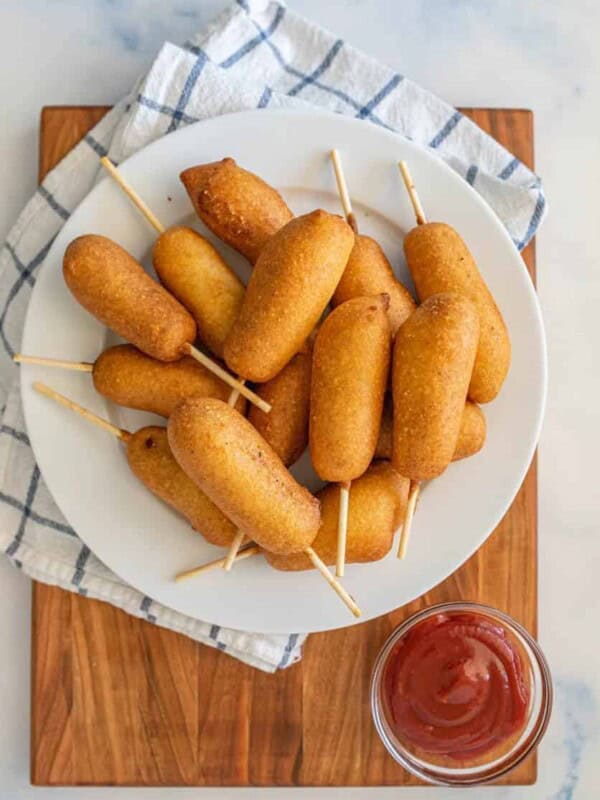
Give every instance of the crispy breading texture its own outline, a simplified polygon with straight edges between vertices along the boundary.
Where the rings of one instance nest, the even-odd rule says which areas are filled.
[[[93,371],[93,379],[96,391],[119,405],[151,412],[168,418],[178,403],[190,396],[211,397],[226,400],[232,391],[225,383],[192,358],[185,356],[174,362],[161,362],[146,355],[131,345],[117,345],[106,350],[95,360]],[[246,402],[241,396],[236,406],[244,414]]]
[[[217,356],[222,357],[224,341],[240,310],[245,291],[243,283],[226,263],[212,244],[191,228],[184,226],[177,226],[169,229],[159,236],[153,248],[153,264],[159,279],[193,316],[197,325],[199,338]]]
[[[486,421],[482,410],[474,403],[467,401],[463,410],[458,438],[452,461],[456,461],[473,455],[480,451],[485,443],[486,433]],[[391,459],[392,455],[393,415],[391,396],[386,393],[380,433],[375,453],[375,458]]]
[[[169,445],[180,466],[240,530],[267,550],[282,554],[302,551],[311,544],[317,533],[320,522],[319,503],[305,488],[296,482],[274,451],[247,420],[224,402],[213,399],[192,398],[179,405],[169,419],[168,428]]]
[[[225,360],[232,371],[251,381],[263,383],[274,377],[302,347],[328,304],[346,264],[353,245],[354,235],[348,224],[340,217],[320,209],[292,220],[268,241],[256,263],[248,284],[240,313],[225,342]]]
[[[175,361],[183,355],[185,344],[195,342],[196,326],[193,318],[172,295],[149,276],[135,259],[120,246],[106,237],[91,234],[78,237],[68,245],[63,258],[63,274],[68,287],[81,305],[100,321],[147,354],[162,361]]]
[[[412,229],[404,239],[404,249],[408,267],[413,278],[419,299],[423,301],[432,295],[447,292],[454,292],[460,294],[472,302],[478,313],[480,324],[480,339],[469,389],[469,398],[476,403],[485,403],[494,399],[500,390],[510,367],[511,349],[509,335],[503,318],[474,260],[465,243],[456,231],[447,224],[434,222],[421,225]]]
[[[349,507],[347,535],[346,563],[354,563],[375,561],[384,557],[390,551],[394,533],[403,520],[405,515],[410,481],[400,476],[387,462],[379,462],[372,465],[367,472],[353,483]],[[328,566],[336,563],[339,501],[339,485],[329,484],[317,494],[321,504],[322,523],[312,547]],[[274,568],[282,570],[304,570],[313,568],[310,560],[303,554],[284,556],[265,553],[267,560]]]
[[[166,428],[150,426],[139,430],[127,440],[127,455],[129,466],[138,479],[152,492],[187,519],[193,528],[204,536],[209,543],[225,547],[230,545],[237,531],[234,525],[194,483],[181,468],[174,458],[168,445]]]
[[[270,413],[266,414],[254,405],[250,408],[248,419],[271,446],[286,466],[290,466],[300,458],[308,443],[308,434],[312,357],[312,346],[308,341],[304,346],[278,374],[268,382],[257,387],[256,393],[272,406]]]
[[[220,238],[247,258],[251,263],[255,262],[268,239],[289,221],[293,215],[280,194],[256,175],[238,166],[234,159],[226,158],[220,161],[187,168],[180,176],[200,219]]]
[[[388,314],[393,336],[401,325],[415,309],[415,302],[407,288],[397,279],[390,263],[379,244],[369,236],[355,235],[355,242],[345,269],[332,298],[332,303],[334,307],[356,297],[386,293],[390,299]]]
[[[309,441],[312,463],[318,475],[324,480],[333,482],[354,480],[365,472],[372,460],[378,440],[385,392],[389,374],[391,342],[390,327],[386,312],[389,304],[388,295],[380,295],[354,298],[339,306],[326,318],[317,335],[314,348],[310,409]]]
[[[423,303],[399,329],[394,344],[392,385],[394,410],[392,463],[401,474],[415,481],[431,479],[441,474],[451,461],[455,451],[478,342],[479,322],[475,306],[461,295],[448,293],[431,296]]]

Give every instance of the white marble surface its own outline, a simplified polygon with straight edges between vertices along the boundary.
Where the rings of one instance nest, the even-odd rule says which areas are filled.
[[[548,332],[550,363],[550,395],[540,450],[540,640],[552,664],[556,685],[556,703],[552,723],[540,753],[539,781],[535,787],[485,790],[486,798],[565,800],[597,797],[600,791],[599,703],[600,699],[597,580],[600,563],[600,494],[595,471],[597,467],[600,373],[594,351],[600,342],[600,275],[592,232],[598,227],[600,172],[598,149],[600,117],[600,50],[597,45],[600,6],[592,0],[548,0],[544,2],[457,0],[292,0],[289,5],[458,105],[528,107],[535,111],[537,168],[545,182],[551,213],[538,239],[539,290]],[[0,211],[0,236],[4,235],[36,184],[38,115],[42,104],[112,103],[123,94],[165,38],[180,42],[226,5],[225,0],[163,0],[159,3],[136,0],[4,0],[0,5],[0,90],[4,111],[0,134],[0,184],[4,193]],[[0,799],[61,797],[170,798],[171,791],[33,789],[28,785],[30,588],[26,579],[0,560],[1,601],[0,606]],[[297,790],[293,797],[379,797],[458,798],[460,790]],[[178,796],[255,798],[286,795],[282,791],[180,790]]]

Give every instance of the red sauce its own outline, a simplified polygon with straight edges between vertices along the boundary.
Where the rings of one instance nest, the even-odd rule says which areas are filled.
[[[516,641],[501,625],[487,617],[476,613],[440,614],[425,620],[412,628],[393,650],[387,663],[384,678],[384,688],[391,717],[389,722],[398,738],[406,745],[421,749],[426,752],[463,760],[479,756],[492,750],[522,730],[526,722],[530,691],[528,678],[524,673],[523,663]]]

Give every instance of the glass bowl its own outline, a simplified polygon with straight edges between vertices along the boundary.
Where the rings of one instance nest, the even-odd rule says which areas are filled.
[[[472,602],[450,602],[436,605],[414,614],[397,628],[386,641],[376,660],[371,681],[371,706],[374,723],[380,737],[391,756],[407,770],[419,778],[434,784],[452,786],[466,786],[481,785],[498,779],[520,764],[539,744],[547,727],[552,707],[552,680],[547,662],[537,643],[527,631],[511,617],[491,607]],[[428,753],[400,739],[389,722],[390,710],[384,688],[385,670],[398,643],[419,624],[436,615],[455,615],[464,613],[482,616],[503,628],[507,636],[521,657],[530,695],[523,727],[501,745],[469,759],[464,756],[460,759]]]

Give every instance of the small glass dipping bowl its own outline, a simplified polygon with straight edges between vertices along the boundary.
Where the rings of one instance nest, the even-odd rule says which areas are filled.
[[[452,786],[467,786],[480,785],[496,780],[516,767],[537,747],[547,728],[552,706],[552,681],[547,662],[537,643],[525,629],[509,616],[491,607],[472,602],[452,602],[435,605],[415,614],[399,626],[386,641],[376,660],[371,681],[371,706],[374,723],[380,737],[391,756],[408,771],[423,780],[434,784]],[[461,615],[465,614],[479,616],[504,629],[505,634],[520,655],[529,690],[529,701],[522,729],[488,752],[468,758],[462,755],[460,759],[429,753],[397,737],[391,722],[391,712],[385,689],[386,668],[391,661],[399,643],[420,624],[437,615]]]

